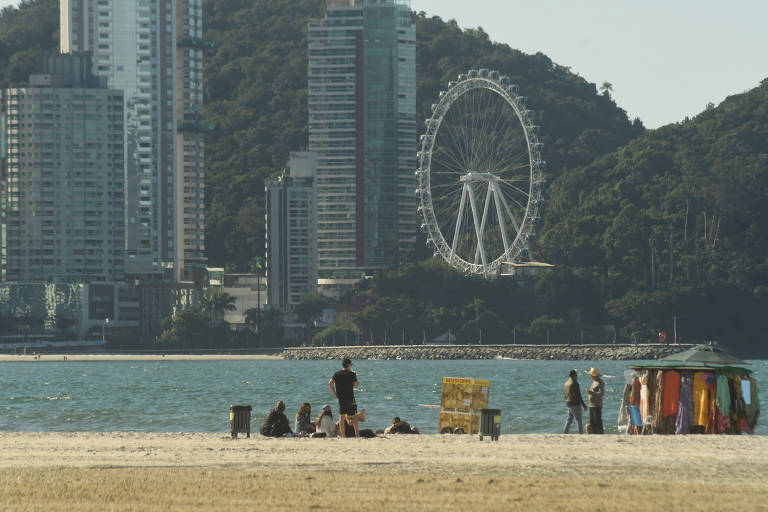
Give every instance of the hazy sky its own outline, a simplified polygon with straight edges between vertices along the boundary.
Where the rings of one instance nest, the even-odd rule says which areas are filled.
[[[494,41],[505,43],[526,53],[542,52],[559,64],[570,67],[571,71],[600,86],[604,82],[612,83],[614,100],[632,118],[639,117],[647,127],[653,128],[699,114],[709,102],[718,104],[727,96],[756,87],[768,74],[768,1],[762,0],[615,0],[411,0],[411,9],[446,19],[455,19],[462,28],[482,27]],[[531,108],[535,108],[535,98],[531,98]]]
[[[756,87],[762,79],[768,77],[768,0],[596,0],[411,0],[411,8],[447,19],[454,18],[462,28],[482,27],[494,41],[503,42],[526,53],[543,52],[556,62],[598,85],[609,81],[613,86],[613,97],[631,118],[639,117],[649,129],[700,113],[709,102],[718,104],[728,95]],[[17,5],[17,0],[0,0],[0,6]]]

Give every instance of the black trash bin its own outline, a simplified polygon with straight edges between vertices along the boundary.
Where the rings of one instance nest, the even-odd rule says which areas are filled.
[[[229,425],[232,438],[237,438],[237,433],[246,433],[248,438],[250,438],[250,419],[252,407],[249,405],[245,406],[235,405],[230,405],[230,418]]]
[[[482,441],[484,436],[488,436],[493,440],[498,440],[500,432],[501,410],[499,409],[480,409],[480,422],[479,437]]]

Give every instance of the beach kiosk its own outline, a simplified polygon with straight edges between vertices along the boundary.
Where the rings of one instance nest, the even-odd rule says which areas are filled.
[[[630,365],[625,372],[625,386],[618,418],[619,429],[625,428],[629,434],[647,433],[666,434],[732,434],[753,433],[759,416],[758,387],[748,363],[712,345],[699,345],[688,350],[668,356],[654,364],[644,365]]]
[[[439,428],[440,432],[476,434],[480,431],[480,410],[488,408],[489,388],[489,381],[480,379],[444,377],[442,383],[441,406]]]

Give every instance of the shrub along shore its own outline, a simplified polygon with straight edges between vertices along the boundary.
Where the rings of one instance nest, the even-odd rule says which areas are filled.
[[[285,349],[279,356],[289,360],[333,360],[346,355],[354,359],[378,359],[387,360],[410,359],[490,359],[505,358],[527,360],[655,360],[693,347],[689,344],[609,344],[607,345],[428,345],[312,347],[294,347]]]

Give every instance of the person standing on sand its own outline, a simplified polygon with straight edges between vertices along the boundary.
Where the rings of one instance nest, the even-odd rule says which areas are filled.
[[[564,387],[566,405],[569,412],[567,420],[564,429],[564,434],[568,434],[574,418],[577,422],[579,434],[584,434],[584,429],[582,419],[582,407],[585,412],[587,407],[583,400],[577,380],[577,371],[572,369],[569,373],[569,379],[565,382]]]
[[[358,415],[357,410],[357,406],[354,395],[354,388],[360,386],[355,372],[350,369],[352,363],[350,359],[346,356],[342,358],[342,369],[334,373],[328,384],[333,395],[338,399],[339,405],[339,433],[340,437],[346,437],[346,424],[352,425],[356,437],[360,437],[358,423],[365,420],[365,408]]]
[[[604,389],[604,383],[600,377],[599,370],[593,366],[588,373],[591,377],[593,381],[591,386],[587,391],[589,398],[589,408],[591,433],[596,434],[603,434],[602,412]]]

